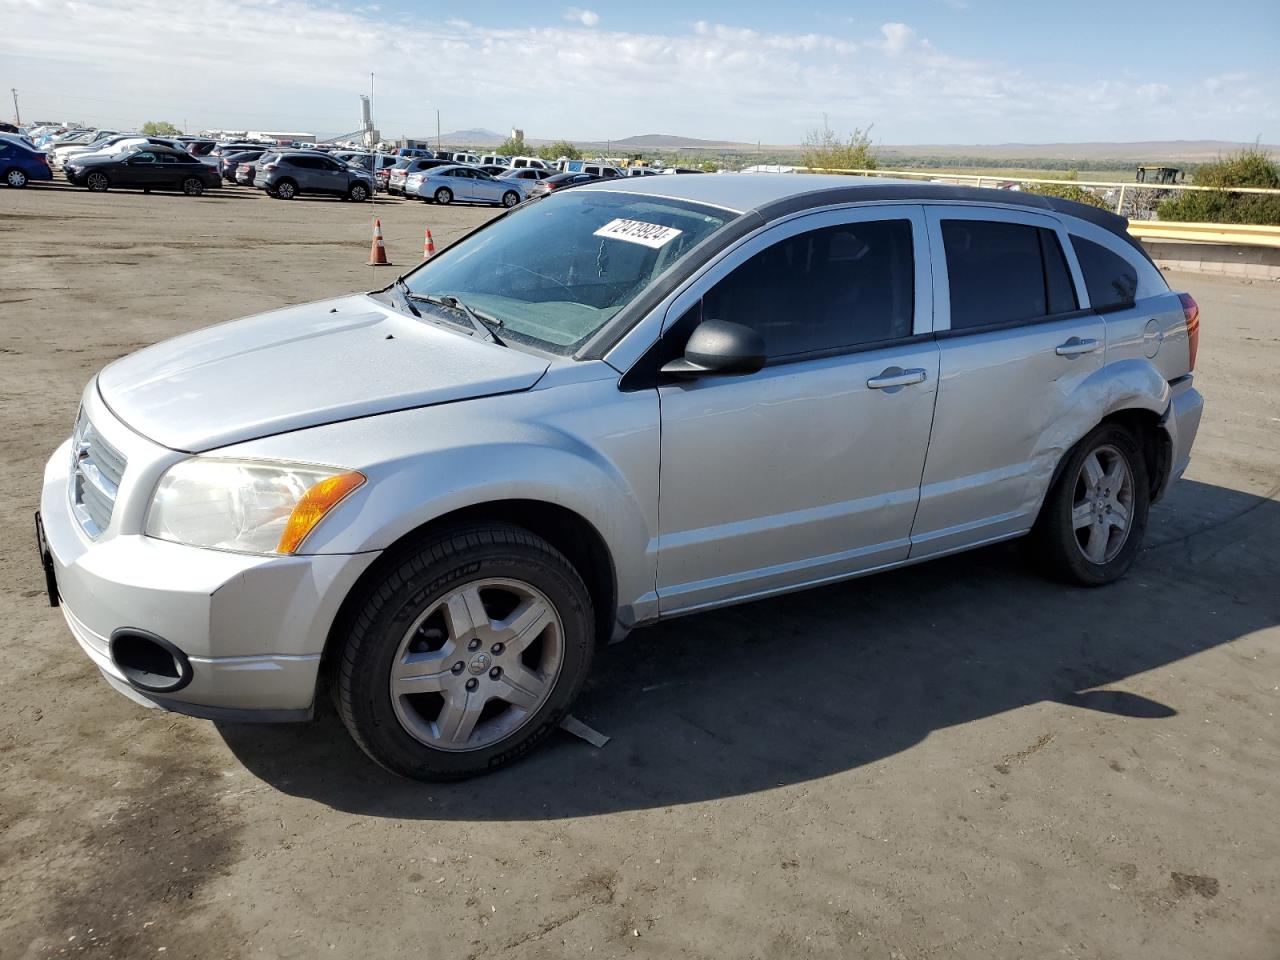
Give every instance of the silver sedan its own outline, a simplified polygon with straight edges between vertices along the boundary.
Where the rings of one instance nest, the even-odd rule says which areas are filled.
[[[438,167],[410,175],[405,184],[405,196],[416,196],[423,200],[443,204],[458,202],[490,204],[513,208],[526,198],[526,185],[520,181],[496,179],[484,171],[464,165]]]

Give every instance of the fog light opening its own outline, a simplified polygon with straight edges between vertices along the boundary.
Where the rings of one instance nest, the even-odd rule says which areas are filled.
[[[134,628],[122,628],[113,632],[110,639],[111,659],[130,684],[136,688],[149,692],[170,693],[184,688],[192,680],[192,668],[186,655],[172,643],[154,634]]]

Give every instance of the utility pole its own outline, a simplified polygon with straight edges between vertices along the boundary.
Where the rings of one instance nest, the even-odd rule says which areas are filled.
[[[13,97],[15,116],[15,125],[21,127],[21,122],[19,109],[17,92],[16,88],[11,88],[11,92]]]
[[[441,149],[441,136],[440,115],[440,111],[437,107],[437,150]]]

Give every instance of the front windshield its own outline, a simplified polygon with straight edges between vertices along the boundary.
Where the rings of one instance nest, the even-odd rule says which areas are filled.
[[[738,215],[728,210],[678,200],[634,194],[578,190],[552,196],[517,211],[429,261],[406,279],[413,294],[451,296],[502,322],[502,335],[559,354],[570,354],[659,276],[700,242]]]

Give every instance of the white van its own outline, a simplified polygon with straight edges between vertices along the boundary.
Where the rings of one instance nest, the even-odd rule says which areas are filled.
[[[509,165],[515,169],[529,168],[542,169],[549,169],[548,164],[540,158],[536,157],[520,156],[512,158]]]

